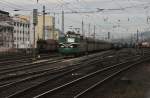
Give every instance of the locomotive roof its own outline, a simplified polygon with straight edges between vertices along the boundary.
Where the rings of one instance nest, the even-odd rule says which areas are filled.
[[[65,34],[77,34],[73,31],[69,31]]]
[[[69,31],[65,33],[68,34],[81,35],[73,31]]]
[[[88,40],[88,42],[93,42],[106,43],[111,43],[103,40],[100,40],[87,37],[86,40]]]

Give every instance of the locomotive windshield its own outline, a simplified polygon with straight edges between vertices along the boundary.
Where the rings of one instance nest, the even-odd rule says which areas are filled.
[[[75,42],[75,38],[67,38],[67,42],[71,42],[69,43]]]

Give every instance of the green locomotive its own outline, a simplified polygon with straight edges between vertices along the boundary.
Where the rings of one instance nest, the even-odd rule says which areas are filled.
[[[75,55],[84,54],[88,52],[92,52],[96,51],[105,50],[111,49],[112,47],[111,43],[103,41],[97,40],[95,40],[91,38],[85,38],[79,34],[74,33],[76,32],[68,31],[65,35],[60,37],[59,40],[59,50],[58,48],[59,53],[63,54],[64,55]]]
[[[59,52],[62,54],[68,55],[73,54],[79,53],[80,52],[79,47],[80,39],[81,41],[80,34],[76,34],[75,32],[68,31],[70,32],[67,32],[67,34],[59,38]]]

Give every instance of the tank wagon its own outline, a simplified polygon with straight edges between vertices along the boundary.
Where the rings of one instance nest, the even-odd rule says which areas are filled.
[[[59,50],[58,48],[59,53],[66,55],[72,55],[70,54],[75,55],[84,54],[86,53],[98,51],[111,49],[112,48],[112,44],[108,42],[105,41],[95,40],[91,38],[86,38],[80,35],[81,34],[78,34],[74,33],[76,32],[68,31],[65,35],[60,37],[59,40]]]

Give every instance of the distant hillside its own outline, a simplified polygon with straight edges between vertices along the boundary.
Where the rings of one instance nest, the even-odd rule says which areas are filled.
[[[147,31],[142,33],[144,40],[146,40],[150,41],[150,31]]]
[[[147,32],[143,32],[143,36],[148,37],[150,37],[150,31],[145,31]]]

